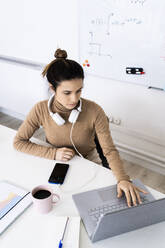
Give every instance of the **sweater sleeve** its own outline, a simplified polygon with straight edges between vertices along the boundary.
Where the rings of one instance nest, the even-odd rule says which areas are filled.
[[[41,116],[42,116],[41,110],[40,103],[39,103],[35,105],[29,113],[27,117],[18,130],[18,131],[14,139],[14,140],[13,144],[15,149],[29,154],[54,160],[55,158],[56,152],[56,148],[54,147],[47,147],[42,145],[34,144],[36,143],[30,141],[30,139],[33,135],[36,130],[39,129],[42,124],[42,120]]]
[[[99,107],[99,112],[98,110],[97,115],[95,123],[95,128],[98,139],[103,151],[104,156],[105,156],[109,164],[109,165],[113,172],[118,182],[122,180],[130,180],[130,177],[125,173],[122,161],[121,160],[118,152],[113,142],[110,132],[108,120],[106,115],[101,107]]]

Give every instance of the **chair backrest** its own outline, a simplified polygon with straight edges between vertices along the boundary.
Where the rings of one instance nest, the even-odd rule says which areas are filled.
[[[96,145],[96,149],[102,162],[103,166],[110,169],[109,165],[106,158],[103,153],[102,149],[99,142],[97,135],[95,133],[95,139],[94,140]]]

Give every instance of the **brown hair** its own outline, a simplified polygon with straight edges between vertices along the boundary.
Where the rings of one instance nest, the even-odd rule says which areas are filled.
[[[54,60],[47,65],[46,66],[43,71],[42,73],[43,77],[46,76],[48,81],[54,87],[55,91],[57,87],[62,81],[76,79],[84,79],[84,74],[82,66],[78,63],[76,61],[67,59],[67,53],[65,50],[57,49],[55,52],[54,57],[55,55],[55,60]]]

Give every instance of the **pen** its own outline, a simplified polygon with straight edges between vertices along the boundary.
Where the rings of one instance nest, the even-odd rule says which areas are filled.
[[[67,217],[66,223],[64,229],[62,237],[59,243],[59,244],[58,248],[62,248],[63,244],[63,241],[66,229],[69,219],[69,217]]]
[[[161,90],[163,91],[165,89],[156,87],[149,86],[148,89],[152,89]]]

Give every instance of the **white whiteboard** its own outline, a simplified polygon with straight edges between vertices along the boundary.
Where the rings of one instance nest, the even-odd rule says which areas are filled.
[[[70,18],[70,14],[68,10],[70,6],[69,1],[61,0],[62,1],[48,0],[7,0],[1,1],[0,12],[0,55],[17,58],[19,59],[46,64],[47,63],[54,59],[54,53],[58,46],[68,51],[67,47],[71,47],[69,43],[71,38],[68,38],[64,47],[64,42],[66,37],[70,37],[70,32],[69,27],[75,22],[74,18]],[[76,7],[72,7],[74,13]],[[70,21],[66,22],[65,18]]]
[[[48,59],[47,53],[52,55],[57,46],[55,42],[54,51],[49,51],[52,46],[53,41],[50,37],[49,23],[53,23],[53,13],[52,2],[53,1],[49,0],[48,3],[44,1],[20,0],[13,0],[15,1],[6,0],[1,3],[0,14],[0,28],[1,32],[0,43],[0,54],[10,56],[17,57],[23,59],[41,63]],[[47,5],[50,4],[50,11],[46,17]]]
[[[79,1],[79,39],[80,63],[84,64],[87,59],[90,66],[84,66],[85,71],[90,74],[102,77],[109,78],[116,80],[161,88],[165,89],[165,1],[161,0],[85,0],[83,1]],[[143,67],[145,74],[142,75],[126,74],[126,67]]]

